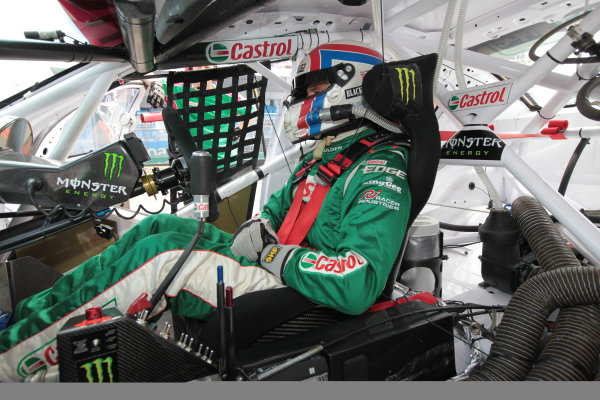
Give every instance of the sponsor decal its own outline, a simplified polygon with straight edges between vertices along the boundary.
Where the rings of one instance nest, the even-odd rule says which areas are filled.
[[[267,263],[271,263],[282,247],[280,246],[275,246],[273,247],[272,247],[268,254],[264,257],[262,261]]]
[[[471,130],[458,132],[442,146],[441,157],[448,159],[470,159],[493,160],[500,160],[505,144],[500,138],[491,131],[483,130]]]
[[[30,375],[35,373],[39,370],[44,369],[44,371],[47,367],[46,368],[46,363],[42,360],[34,357],[30,357],[32,358],[27,359],[23,365],[25,372],[26,375]]]
[[[44,352],[44,357],[47,363],[48,364],[52,366],[58,364],[58,354],[56,349],[52,346],[48,346]]]
[[[104,382],[114,382],[115,377],[113,371],[116,359],[110,357],[98,358],[90,362],[85,363],[80,366],[80,381],[95,382],[101,383]]]
[[[393,179],[390,177],[386,177],[386,181],[374,180],[370,180],[364,183],[363,182],[363,186],[377,186],[386,188],[398,193],[402,193],[402,188],[399,186],[393,183]]]
[[[305,183],[303,194],[303,199],[302,199],[304,203],[308,203],[316,186],[316,184],[314,183],[307,183],[309,182]]]
[[[416,73],[412,68],[402,67],[397,67],[396,70],[398,71],[399,75],[400,88],[401,100],[408,104],[410,100],[415,101],[416,99],[416,91],[417,89],[415,81],[415,77]]]
[[[369,160],[364,164],[369,165],[375,164],[380,165],[386,165],[387,163],[387,161],[385,160]]]
[[[48,366],[58,365],[58,353],[56,347],[56,334],[53,338],[46,342],[36,349],[22,357],[16,364],[15,370],[18,375],[24,378],[29,375],[35,374],[36,372],[47,369]],[[117,302],[116,298],[112,298],[100,307],[104,309],[110,307],[117,307]],[[33,337],[28,340],[35,340]]]
[[[448,106],[451,111],[454,111],[459,106],[460,102],[460,100],[458,96],[452,96],[448,103]]]
[[[83,196],[86,197],[91,197],[108,198],[112,199],[116,196],[109,194],[112,193],[127,196],[126,187],[118,185],[96,182],[89,179],[87,180],[81,180],[77,178],[72,179],[57,177],[57,181],[56,184],[59,188],[64,185],[65,191],[66,194]]]
[[[341,150],[342,150],[343,146],[327,146],[323,149],[323,153],[327,153],[338,152]]]
[[[83,320],[83,321],[76,324],[74,326],[78,327],[82,327],[86,326],[93,325],[104,322],[113,318],[110,316],[103,316],[103,317],[95,319],[89,320]]]
[[[376,197],[382,190],[374,191],[376,190],[368,190],[362,195],[361,195],[360,199],[366,198],[367,199],[372,199]]]
[[[391,167],[387,167],[384,165],[365,165],[362,170],[362,174],[379,173],[385,173],[389,174],[394,175],[402,179],[406,179],[406,173],[399,169]]]
[[[348,99],[360,96],[362,95],[362,86],[357,86],[359,87],[350,88],[345,90],[345,95],[346,99]]]
[[[493,147],[502,148],[503,141],[499,138],[487,137],[453,137],[448,141],[450,147],[462,147],[467,149],[474,148],[489,147]]]
[[[366,259],[359,254],[353,251],[349,251],[345,256],[331,257],[326,256],[319,253],[309,252],[304,255],[300,261],[300,267],[302,271],[312,273],[318,273],[328,275],[343,276],[359,270],[367,265]]]
[[[76,354],[87,353],[89,350],[87,346],[87,339],[83,339],[83,340],[74,341],[72,344],[74,348],[73,349],[73,354],[78,355]]]
[[[314,175],[309,175],[306,179],[306,181],[304,185],[303,197],[302,199],[304,203],[308,203],[310,200],[316,186],[317,184]]]
[[[264,60],[283,59],[292,58],[297,54],[298,48],[298,38],[295,34],[286,36],[252,39],[228,40],[209,43],[206,49],[206,56],[209,61],[214,64],[233,63],[244,63]]]
[[[121,176],[122,165],[124,160],[124,156],[116,153],[104,153],[105,157],[105,162],[104,177],[111,181],[113,180],[113,176],[116,180]],[[117,161],[118,163],[118,169],[115,175],[115,170],[117,167]]]
[[[194,210],[197,211],[209,211],[209,204],[207,203],[196,203],[198,204],[194,204]]]
[[[226,61],[230,54],[229,49],[224,45],[220,43],[215,43],[212,46],[211,50],[210,48],[210,54],[212,58],[213,61],[218,63]]]
[[[58,175],[56,183],[57,188],[64,187],[66,194],[71,195],[96,198],[108,199],[114,199],[116,195],[128,196],[127,191],[125,186],[117,185],[109,183],[103,183],[95,181],[76,178],[63,178]],[[122,171],[124,156],[117,153],[111,153],[105,152],[104,169],[104,176],[109,182],[120,178]]]
[[[24,357],[18,362],[16,370],[21,377],[25,377],[37,373],[38,371],[45,370],[50,365],[56,365],[58,361],[56,346],[56,338],[54,338]]]
[[[466,93],[453,95],[448,102],[448,106],[451,111],[459,111],[503,104],[507,104],[512,84],[508,84],[506,85],[496,86],[483,89],[472,90]]]
[[[305,128],[301,128],[303,129],[298,129],[298,130],[294,132],[293,136],[297,138],[301,138],[305,137],[309,135],[309,129]]]
[[[381,195],[382,190],[366,190],[359,198],[357,204],[368,204],[382,206],[391,210],[398,211],[400,210],[400,203],[396,201],[387,198]]]

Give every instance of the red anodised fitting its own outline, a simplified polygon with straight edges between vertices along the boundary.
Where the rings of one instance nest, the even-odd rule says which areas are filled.
[[[86,319],[89,320],[93,320],[101,318],[103,316],[102,309],[101,307],[94,307],[90,308],[85,311]]]

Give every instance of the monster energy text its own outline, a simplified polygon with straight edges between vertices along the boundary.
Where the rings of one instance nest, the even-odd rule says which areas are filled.
[[[397,67],[396,69],[399,74],[400,90],[403,100],[408,104],[410,100],[416,100],[416,94],[415,71],[405,67]],[[410,94],[411,86],[412,84],[412,99]],[[406,97],[404,100],[404,92],[406,92]]]
[[[57,177],[57,185],[60,186],[64,185],[67,194],[82,195],[86,197],[97,197],[106,198],[107,194],[98,194],[99,191],[113,193],[127,195],[126,188],[125,186],[94,182],[90,180],[82,180],[75,178],[73,179]]]

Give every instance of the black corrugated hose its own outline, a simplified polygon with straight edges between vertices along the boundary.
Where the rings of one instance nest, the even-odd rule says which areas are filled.
[[[518,288],[510,302],[501,323],[498,327],[498,331],[487,361],[481,368],[470,376],[467,380],[524,380],[529,372],[536,356],[540,339],[544,329],[547,316],[556,308],[600,303],[600,267],[581,267],[561,268],[539,274],[527,280]],[[556,363],[554,368],[561,368]],[[569,368],[576,368],[572,363]],[[597,351],[595,355],[597,361]]]
[[[600,309],[596,304],[600,304],[600,268],[581,266],[541,205],[532,197],[522,197],[513,202],[513,213],[541,266],[537,275],[527,280],[515,293],[498,328],[498,332],[487,361],[480,370],[471,375],[470,380],[591,380],[596,369],[600,347]],[[537,360],[535,360],[547,317],[555,308],[563,308],[550,338]]]
[[[579,262],[561,235],[556,228],[552,220],[544,209],[537,200],[531,197],[525,196],[515,200],[512,205],[512,213],[531,248],[541,268],[534,270],[538,272],[549,271],[557,268],[579,266]]]

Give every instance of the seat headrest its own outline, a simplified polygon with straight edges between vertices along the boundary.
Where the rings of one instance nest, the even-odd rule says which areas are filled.
[[[437,54],[430,54],[403,61],[389,62],[374,66],[364,77],[363,88],[363,94],[367,102],[376,112],[392,121],[399,122],[407,129],[410,138],[411,144],[407,169],[408,184],[411,192],[411,207],[408,224],[408,228],[425,205],[433,188],[439,162],[441,145],[438,124],[433,105],[433,80],[437,58]]]
[[[402,121],[407,117],[411,115],[433,112],[433,79],[437,57],[436,53],[407,60],[388,62],[376,65],[364,76],[362,87],[364,97],[368,105],[379,114],[393,121]]]

